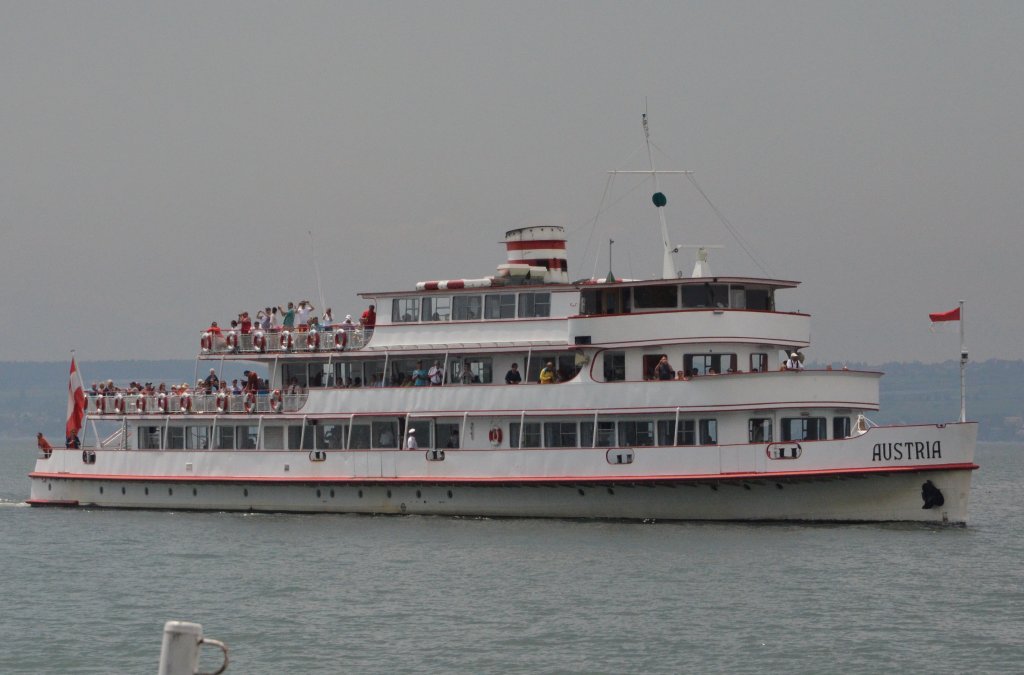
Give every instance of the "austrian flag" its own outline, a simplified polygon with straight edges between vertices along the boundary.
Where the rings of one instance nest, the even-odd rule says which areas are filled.
[[[959,321],[961,317],[960,312],[960,307],[949,311],[929,314],[930,319],[932,323],[948,321]]]
[[[69,441],[81,431],[84,417],[85,401],[84,389],[81,378],[76,366],[74,358],[72,358],[69,376],[66,433],[66,437]]]

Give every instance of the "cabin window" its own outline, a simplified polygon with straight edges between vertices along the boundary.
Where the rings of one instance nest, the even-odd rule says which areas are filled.
[[[309,364],[308,387],[329,387],[334,386],[334,369],[333,364],[323,363],[319,364]]]
[[[426,297],[422,299],[422,309],[421,316],[423,321],[448,321],[451,317],[451,297],[435,297]]]
[[[523,292],[519,294],[519,301],[518,314],[520,318],[546,317],[550,316],[550,293],[546,292]]]
[[[596,445],[594,442],[594,423],[591,421],[580,422],[581,447],[601,447],[603,448],[616,446],[616,423],[613,421],[598,421],[597,426],[597,434]]]
[[[544,443],[545,447],[577,447],[577,426],[575,422],[548,422],[544,424]]]
[[[487,319],[510,319],[515,318],[516,308],[516,297],[514,293],[505,293],[503,294],[489,294],[485,295],[485,310],[484,317]]]
[[[655,446],[654,429],[654,425],[653,421],[647,420],[641,421],[620,421],[618,424],[618,429],[620,445],[625,446]]]
[[[657,365],[665,354],[645,354],[642,359],[643,379],[648,380],[655,380],[659,379],[655,371]]]
[[[184,427],[170,426],[167,430],[167,449],[184,449]]]
[[[823,440],[827,438],[826,433],[826,418],[822,417],[801,417],[797,418],[785,418],[781,419],[782,441]]]
[[[773,441],[772,430],[772,422],[771,418],[750,418],[748,421],[748,441],[752,443],[769,442]]]
[[[436,430],[434,447],[456,449],[460,447],[460,423],[435,423]]]
[[[699,422],[700,444],[703,445],[715,445],[718,443],[717,430],[717,419],[701,419]]]
[[[185,429],[185,447],[188,449],[200,449],[202,450],[209,449],[209,444],[210,428],[205,426],[187,426]]]
[[[851,418],[843,416],[845,417],[833,417],[833,439],[841,439],[850,437],[851,425]]]
[[[527,448],[537,448],[541,447],[541,424],[538,422],[527,422],[521,425],[519,422],[512,422],[509,426],[509,447],[514,448],[520,447]],[[522,426],[522,439],[520,444],[520,429]]]
[[[475,356],[461,359],[455,358],[449,360],[449,369],[448,382],[463,384],[489,384],[493,382],[493,358],[487,357]]]
[[[579,368],[576,364],[574,353],[564,353],[559,355],[551,354],[532,354],[529,360],[529,368],[525,378],[527,382],[538,383],[540,378],[540,372],[549,361],[554,364],[556,372],[556,383],[570,380],[579,372]]]
[[[675,309],[678,305],[678,287],[674,285],[660,285],[658,286],[642,286],[633,288],[633,306],[637,309]]]
[[[310,450],[322,448],[322,444],[317,444],[317,425],[308,422],[303,425],[292,425],[288,427],[288,448],[293,450],[302,449]],[[270,448],[271,431],[272,427],[266,427],[264,431],[264,447]],[[282,447],[276,445],[272,447]]]
[[[349,443],[349,449],[370,449],[371,428],[369,424],[353,424],[350,430]]]
[[[137,435],[139,449],[159,449],[161,441],[162,427],[138,427],[136,431]]]
[[[333,364],[334,369],[334,381],[336,386],[341,387],[351,387],[354,381],[354,377],[361,374],[361,366],[350,361],[340,361]]]
[[[752,289],[746,291],[746,309],[762,311],[774,311],[773,295],[770,289]]]
[[[452,311],[453,320],[473,320],[480,319],[482,315],[481,309],[482,299],[481,295],[458,295],[453,298]]]
[[[372,437],[374,444],[374,448],[398,448],[399,433],[395,420],[388,420],[386,421],[375,421],[371,423]]]
[[[414,322],[418,321],[419,315],[419,307],[420,299],[415,297],[408,297],[404,298],[394,298],[392,301],[392,323],[410,322]]]
[[[226,426],[219,426],[216,430],[216,443],[215,447],[218,449],[232,449],[234,446],[234,427]]]
[[[256,449],[258,440],[259,427],[255,425],[240,425],[235,428],[236,447],[239,449]]]
[[[685,354],[683,366],[687,373],[700,376],[712,374],[720,374],[724,372],[735,372],[737,363],[736,354],[715,354]]]
[[[625,361],[625,352],[619,351],[606,351],[603,356],[603,371],[605,382],[622,381],[626,380]]]
[[[325,449],[344,449],[347,426],[342,424],[327,423],[316,426],[317,436],[317,447]]]
[[[696,421],[691,419],[679,419],[676,431],[676,439],[674,444],[672,440],[673,429],[675,426],[675,420],[660,420],[658,423],[658,445],[665,446],[677,445],[678,446],[692,446],[696,445]]]
[[[768,368],[768,353],[754,353],[750,355],[750,372],[767,372]]]
[[[308,387],[308,365],[304,363],[287,363],[282,365],[282,382],[284,387],[295,385],[302,387]]]
[[[277,425],[266,425],[263,430],[263,449],[285,449],[285,427]],[[300,427],[289,427],[289,430],[294,429],[298,430]],[[296,445],[291,447],[297,448],[298,439],[296,435]]]

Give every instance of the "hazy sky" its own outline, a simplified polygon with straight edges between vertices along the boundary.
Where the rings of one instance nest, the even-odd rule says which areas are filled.
[[[642,278],[661,274],[660,232],[648,185],[629,193],[637,179],[616,179],[618,206],[593,224],[610,168],[646,168],[640,120],[646,98],[659,168],[694,169],[696,180],[773,276],[803,281],[800,289],[779,295],[779,307],[812,313],[811,359],[837,361],[944,360],[958,355],[957,333],[930,334],[926,314],[968,302],[968,343],[974,359],[1024,358],[1024,188],[1024,3],[1018,2],[217,2],[0,2],[0,297],[7,316],[0,360],[62,360],[74,347],[82,359],[191,357],[208,322],[307,296],[318,304],[314,260],[336,317],[363,310],[357,291],[409,289],[419,280],[487,276],[505,257],[499,242],[507,228],[558,223],[570,231],[570,278],[607,274],[607,238],[614,237],[616,274]],[[712,269],[719,274],[763,275],[685,179],[663,179],[673,242],[726,245],[712,252]]]

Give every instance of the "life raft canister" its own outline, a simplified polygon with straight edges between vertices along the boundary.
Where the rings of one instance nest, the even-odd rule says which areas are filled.
[[[238,351],[239,344],[239,340],[238,335],[235,331],[229,331],[226,336],[226,345],[230,353],[234,353]]]
[[[503,437],[502,429],[498,426],[494,426],[489,430],[488,437],[491,445],[496,447],[500,445],[502,441]]]
[[[179,409],[181,413],[188,413],[192,411],[192,399],[191,395],[187,393],[183,393],[180,397],[179,404]]]
[[[345,349],[347,345],[348,337],[348,332],[344,330],[336,330],[334,337],[334,349],[341,351]]]
[[[256,409],[256,395],[251,391],[245,395],[244,404],[244,409],[247,414],[253,413]]]
[[[256,331],[253,335],[253,345],[255,349],[259,353],[264,353],[266,348],[266,337],[263,331]]]
[[[279,389],[275,389],[272,393],[270,399],[270,408],[273,412],[278,413],[282,412],[283,408],[283,395]]]
[[[209,353],[212,349],[212,335],[208,332],[204,332],[201,336],[201,342],[200,340],[201,350],[204,353]]]
[[[116,414],[124,414],[126,409],[126,401],[122,395],[119,394],[115,396],[114,405],[114,409]]]
[[[280,337],[280,349],[283,351],[291,351],[293,344],[293,337],[290,331],[285,331],[281,332]]]
[[[318,332],[314,330],[307,332],[306,341],[306,347],[308,351],[315,351],[319,348],[320,344],[320,336]]]

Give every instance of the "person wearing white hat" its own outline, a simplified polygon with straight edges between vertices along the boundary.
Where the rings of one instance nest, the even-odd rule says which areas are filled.
[[[408,434],[406,442],[406,450],[418,450],[418,444],[415,435],[415,429],[411,427],[408,431]]]
[[[789,359],[786,362],[785,366],[786,370],[791,370],[796,371],[803,370],[804,367],[797,352],[792,352]]]
[[[344,320],[341,324],[341,328],[343,331],[350,332],[354,330],[355,326],[353,322],[350,314],[346,315]]]

